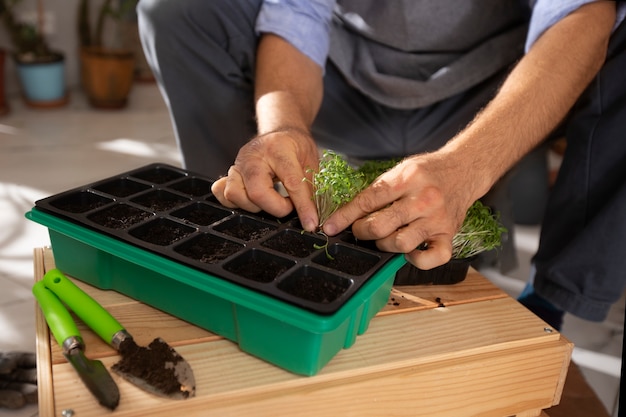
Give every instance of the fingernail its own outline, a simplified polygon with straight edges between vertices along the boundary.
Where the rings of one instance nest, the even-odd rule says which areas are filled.
[[[332,236],[337,232],[336,227],[332,224],[325,224],[323,228],[324,232],[325,233],[330,236]]]

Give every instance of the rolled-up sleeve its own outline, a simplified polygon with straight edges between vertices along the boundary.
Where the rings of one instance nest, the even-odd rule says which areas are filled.
[[[256,24],[256,33],[272,33],[283,38],[319,65],[324,68],[329,49],[330,27],[335,0],[265,0],[259,13]]]
[[[582,6],[596,0],[538,0],[534,2],[531,20],[528,32],[525,48],[527,52],[541,35],[549,28],[566,16]],[[626,14],[626,2],[620,0],[617,4],[617,18],[615,28],[623,21]]]

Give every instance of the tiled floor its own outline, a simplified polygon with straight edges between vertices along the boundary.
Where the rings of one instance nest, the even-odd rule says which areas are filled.
[[[32,249],[49,244],[46,228],[25,219],[23,214],[31,208],[35,200],[67,189],[157,161],[180,165],[180,159],[174,140],[169,118],[157,88],[151,84],[139,84],[133,90],[128,108],[122,111],[100,111],[89,108],[80,92],[73,92],[70,104],[66,108],[49,110],[33,110],[25,107],[17,97],[11,100],[11,113],[0,118],[0,239],[0,277],[2,288],[0,292],[0,350],[35,350],[34,325],[34,302],[30,290],[32,283]],[[617,417],[616,404],[619,385],[619,360],[622,344],[624,303],[618,303],[608,321],[600,324],[590,323],[568,316],[563,331],[568,338],[576,343],[575,360],[582,366],[586,376],[610,411]],[[520,226],[516,230],[516,242],[520,259],[520,268],[505,277],[492,270],[483,271],[491,280],[513,296],[518,295],[528,275],[529,260],[537,245],[538,227]],[[37,416],[37,407],[31,406],[16,412],[0,409],[0,416],[24,417]]]

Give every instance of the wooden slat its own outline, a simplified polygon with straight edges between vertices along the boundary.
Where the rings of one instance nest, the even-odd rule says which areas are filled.
[[[51,388],[53,376],[51,353],[50,332],[44,317],[37,304],[35,306],[36,351],[37,361],[38,395],[38,401],[41,417],[54,416],[54,392]],[[34,273],[35,281],[39,281],[45,273],[44,268],[45,263],[44,258],[44,250],[41,248],[35,248],[33,252],[34,262]]]

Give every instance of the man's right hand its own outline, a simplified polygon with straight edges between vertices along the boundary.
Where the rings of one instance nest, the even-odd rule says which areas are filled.
[[[227,176],[221,178],[213,184],[212,191],[222,205],[233,208],[237,207],[252,212],[265,211],[277,217],[287,216],[295,207],[304,229],[314,231],[318,224],[318,216],[312,197],[312,190],[309,182],[302,180],[306,177],[310,178],[309,169],[317,169],[319,163],[316,145],[309,133],[299,129],[289,128],[266,133],[256,137],[241,148],[234,163],[230,168]],[[278,181],[282,182],[289,196],[283,197],[273,186]]]

